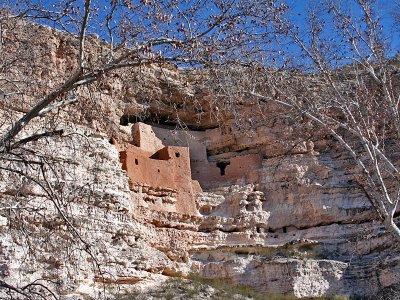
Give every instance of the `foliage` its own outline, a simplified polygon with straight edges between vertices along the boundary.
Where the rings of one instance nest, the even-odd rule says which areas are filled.
[[[248,299],[261,300],[265,299],[278,300],[290,300],[295,298],[291,296],[277,295],[266,293],[259,293],[254,291],[251,287],[240,285],[234,285],[224,282],[224,280],[219,280],[205,279],[200,277],[195,274],[190,274],[188,279],[182,279],[176,278],[168,281],[161,286],[161,288],[153,292],[147,293],[138,296],[134,299],[144,299],[150,296],[154,297],[157,299],[178,299],[184,297],[184,299],[214,299],[218,300],[235,299]],[[133,299],[131,295],[126,295],[120,299],[125,300]]]
[[[293,300],[298,298],[290,295],[282,295],[265,292],[257,292],[251,287],[243,285],[232,284],[228,281],[223,279],[208,279],[200,277],[198,274],[190,273],[187,279],[175,278],[169,280],[164,283],[158,288],[154,290],[141,293],[129,293],[125,295],[118,295],[117,300],[129,300],[134,299],[143,300],[152,297],[156,299],[191,299],[196,300],[205,299],[226,300],[231,299],[254,300]],[[314,300],[348,300],[348,296],[338,296],[327,296],[308,298]]]

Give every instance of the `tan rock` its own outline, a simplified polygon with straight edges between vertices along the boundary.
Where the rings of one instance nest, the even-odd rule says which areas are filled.
[[[162,283],[169,276],[184,276],[195,271],[202,277],[224,279],[227,283],[249,285],[255,290],[304,297],[336,295],[372,296],[381,289],[399,284],[399,249],[380,224],[365,195],[355,182],[357,171],[351,159],[322,132],[305,121],[299,119],[300,124],[290,124],[279,107],[242,101],[238,117],[224,109],[224,104],[215,99],[211,88],[205,85],[207,74],[177,68],[166,64],[161,73],[159,65],[110,76],[99,82],[96,90],[90,96],[83,90],[78,93],[80,101],[77,105],[61,109],[55,117],[57,128],[64,128],[64,137],[34,142],[30,147],[41,157],[55,159],[47,170],[49,183],[60,196],[58,200],[79,234],[88,244],[82,244],[70,231],[51,200],[43,190],[15,173],[0,171],[0,277],[8,283],[23,286],[39,278],[47,279],[53,291],[61,290],[65,298],[83,294],[99,300],[105,284],[115,295],[135,288],[147,290]],[[26,74],[15,68],[6,75],[22,82],[35,79],[25,97],[8,98],[1,103],[1,133],[36,101],[68,77],[76,65],[76,50],[73,37],[45,26],[17,22],[12,31],[7,29],[2,32],[4,41],[11,41],[2,55],[30,58]],[[94,60],[105,45],[91,37],[87,51]],[[44,120],[38,119],[20,134],[21,139],[44,128]],[[17,167],[37,177],[37,170],[13,161],[6,167]],[[156,121],[161,116],[170,125],[131,123],[143,119]],[[195,130],[182,132],[176,125],[183,123]],[[0,290],[0,298],[6,298],[5,290]],[[101,275],[93,266],[100,265]],[[56,289],[50,282],[59,282]]]

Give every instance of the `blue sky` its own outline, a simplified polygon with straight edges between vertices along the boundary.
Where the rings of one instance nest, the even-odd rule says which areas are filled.
[[[383,39],[391,46],[390,55],[395,55],[400,53],[400,24],[395,25],[395,21],[393,15],[396,10],[400,10],[400,1],[396,4],[394,0],[377,0],[375,3],[376,10],[381,19],[381,23],[383,26]],[[283,0],[290,8],[289,13],[292,19],[301,27],[306,26],[306,20],[309,7],[313,7],[313,3],[317,3],[322,1],[309,1]],[[353,1],[340,1],[349,7],[348,13],[356,17],[359,17],[359,11]]]
[[[393,1],[387,0],[377,0],[375,3],[378,13],[380,14],[383,27],[383,38],[391,48],[387,55],[391,56],[399,54],[400,46],[400,38],[399,25],[396,29],[394,25],[393,11],[397,8]],[[313,6],[313,4],[317,4],[321,1],[313,0],[307,1],[283,0],[289,7],[288,16],[292,21],[302,29],[307,27],[307,22],[308,8]],[[354,4],[354,0],[341,1],[350,8],[349,9],[348,13],[356,17],[359,17],[358,12]],[[48,7],[55,3],[60,3],[60,1],[54,0],[33,0],[33,2],[40,3]],[[111,1],[104,0],[92,1],[99,6],[102,7]],[[0,0],[0,6],[7,4],[16,4],[15,0]],[[286,45],[286,51],[292,51],[296,54],[296,49],[290,45]],[[101,37],[106,38],[105,32],[97,32]],[[83,3],[83,0],[77,0],[77,3]],[[17,2],[23,3],[23,0]],[[51,25],[51,23],[47,25]]]

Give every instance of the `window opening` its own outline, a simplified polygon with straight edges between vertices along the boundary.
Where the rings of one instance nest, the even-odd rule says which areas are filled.
[[[222,161],[224,162],[220,162],[216,163],[216,165],[220,170],[220,175],[223,176],[226,174],[226,166],[230,165],[230,162]]]

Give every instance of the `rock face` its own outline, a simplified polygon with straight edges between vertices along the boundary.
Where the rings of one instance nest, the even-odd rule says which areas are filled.
[[[59,198],[55,199],[59,205],[68,205],[70,213],[68,217],[77,232],[71,232],[57,213],[57,205],[47,198],[46,189],[17,182],[12,173],[2,172],[1,193],[2,207],[9,207],[8,211],[2,210],[2,220],[8,220],[0,227],[1,237],[1,279],[20,287],[33,282],[44,284],[58,281],[57,291],[60,295],[89,293],[95,297],[100,296],[102,283],[135,283],[151,277],[156,268],[170,265],[171,261],[161,252],[152,247],[150,240],[146,242],[149,231],[132,218],[132,200],[126,175],[120,166],[118,152],[105,138],[95,134],[88,129],[79,127],[70,132],[79,133],[78,138],[64,138],[37,145],[43,155],[50,151],[53,158],[60,160],[63,164],[53,166],[58,169],[56,173],[48,173],[47,178],[55,186],[60,187]],[[6,289],[0,289],[0,298],[7,299]],[[106,272],[98,272],[90,266],[96,264]],[[76,251],[81,254],[70,258],[70,252]],[[24,190],[23,195],[15,194],[14,189],[19,191]],[[31,235],[25,236],[24,231],[29,231]],[[32,214],[33,209],[40,215]],[[75,241],[82,238],[83,242]],[[87,247],[84,252],[81,247]]]
[[[119,74],[101,83],[105,96],[96,98],[101,117],[89,116],[84,107],[65,107],[57,113],[57,128],[65,130],[61,136],[33,142],[31,146],[37,157],[48,163],[44,169],[27,167],[22,161],[10,160],[1,162],[0,201],[0,280],[17,287],[23,287],[33,282],[43,284],[65,299],[103,298],[151,290],[172,276],[184,277],[194,273],[201,278],[222,280],[228,284],[249,286],[256,291],[295,296],[299,298],[328,295],[371,296],[383,289],[400,284],[400,249],[384,230],[364,193],[356,184],[357,169],[351,159],[325,134],[317,130],[305,121],[291,124],[277,107],[268,104],[261,108],[251,103],[241,106],[238,119],[227,114],[217,119],[213,95],[201,81],[192,81],[193,74],[168,66],[161,72],[158,67],[151,66],[139,74]],[[14,34],[5,32],[3,37],[27,42],[27,31],[37,37],[29,45],[34,53],[46,53],[47,60],[39,55],[31,73],[48,70],[43,77],[64,78],[73,62],[69,60],[74,51],[73,38],[41,26],[17,24]],[[177,116],[196,130],[182,130],[169,124],[153,124],[154,118],[147,118],[147,124],[136,122],[146,116]],[[13,119],[21,115],[21,109],[16,107],[2,108],[2,116],[13,110]],[[23,135],[38,131],[44,125],[40,118]],[[200,121],[194,112],[199,102],[204,109]],[[10,298],[10,290],[0,287],[0,298]],[[25,176],[12,172],[13,167],[22,169]],[[99,44],[94,40],[93,56]],[[110,128],[102,123],[105,115]],[[80,91],[81,100],[87,96],[84,91]],[[30,107],[29,101],[23,104],[25,110]],[[13,77],[31,76],[17,73]],[[5,122],[0,132],[8,128]],[[31,177],[40,179],[32,183]]]

